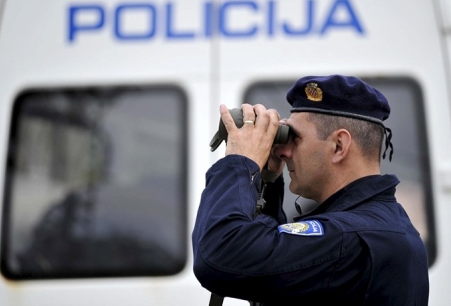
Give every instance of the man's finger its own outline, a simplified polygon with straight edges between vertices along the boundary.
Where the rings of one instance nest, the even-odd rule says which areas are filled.
[[[221,104],[220,107],[220,111],[221,119],[228,133],[229,133],[235,129],[237,128],[233,119],[233,118],[228,109],[224,104]]]
[[[254,109],[252,105],[248,104],[242,104],[241,108],[243,113],[243,122],[245,125],[247,124],[254,125],[249,123],[251,123],[251,120],[254,124],[256,120],[256,114],[254,113]]]
[[[279,113],[275,110],[274,109],[270,109],[268,110],[270,121],[269,119],[270,125],[271,126],[267,129],[271,132],[270,133],[274,132],[275,135],[275,132],[276,134],[280,124],[280,117]]]

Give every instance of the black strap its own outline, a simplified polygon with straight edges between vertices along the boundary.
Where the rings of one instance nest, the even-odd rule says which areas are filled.
[[[267,165],[266,164],[261,173],[261,186],[260,191],[258,195],[256,206],[256,212],[255,216],[257,216],[264,213],[266,202],[264,198],[265,190],[267,186],[267,183],[274,183],[274,181],[278,178],[277,174],[267,169]]]
[[[222,306],[223,304],[224,297],[222,297],[213,293],[211,295],[209,306]]]
[[[390,148],[390,150],[389,161],[391,162],[394,149],[393,150],[393,145],[391,141],[392,136],[392,132],[391,129],[387,128],[386,127],[384,132],[385,134],[385,150],[382,156],[383,159],[385,159],[387,149]]]

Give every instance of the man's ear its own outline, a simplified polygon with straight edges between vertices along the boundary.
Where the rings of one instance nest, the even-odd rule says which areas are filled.
[[[335,131],[332,136],[333,136],[332,140],[334,141],[335,145],[335,149],[334,154],[332,158],[332,163],[338,163],[345,159],[348,154],[351,144],[352,137],[351,136],[349,132],[345,129],[340,129],[336,131]]]

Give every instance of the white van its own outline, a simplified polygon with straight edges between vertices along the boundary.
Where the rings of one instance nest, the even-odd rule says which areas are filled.
[[[223,146],[211,154],[208,145],[218,126],[220,103],[234,109],[242,103],[261,103],[280,112],[283,117],[289,116],[289,106],[284,97],[288,89],[301,76],[339,74],[358,76],[382,91],[390,101],[392,112],[387,124],[393,131],[394,155],[393,162],[383,161],[383,172],[396,174],[401,180],[397,194],[420,233],[428,250],[430,270],[430,305],[451,305],[451,260],[451,122],[450,118],[451,4],[445,0],[52,0],[0,0],[0,139],[1,249],[0,306],[135,305],[208,305],[210,293],[200,286],[192,273],[191,234],[207,169],[223,154]],[[294,197],[288,191],[284,206],[290,215],[294,213]],[[226,298],[223,305],[248,305],[245,301]]]

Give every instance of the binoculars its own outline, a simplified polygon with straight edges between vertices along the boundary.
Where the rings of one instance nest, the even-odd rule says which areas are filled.
[[[216,133],[213,137],[210,143],[210,148],[211,152],[215,151],[219,146],[223,140],[227,142],[228,133],[221,119],[220,119],[218,131]],[[274,139],[273,144],[286,144],[288,141],[290,130],[289,126],[285,125],[279,125],[277,132]],[[235,124],[239,129],[244,125],[243,118],[243,114],[241,108],[235,108],[233,109],[229,109],[230,114],[231,114]]]

